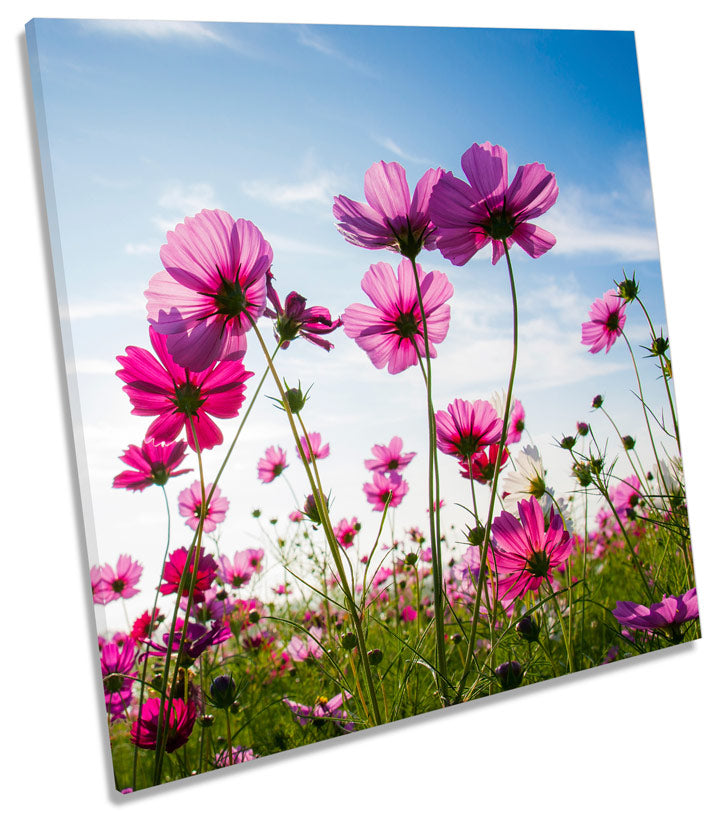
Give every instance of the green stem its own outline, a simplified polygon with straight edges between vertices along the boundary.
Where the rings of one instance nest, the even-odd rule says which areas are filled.
[[[503,423],[502,433],[493,475],[486,527],[484,533],[478,582],[478,590],[484,587],[491,526],[498,487],[501,462],[507,438],[515,375],[517,365],[519,328],[518,321],[517,295],[513,271],[506,240],[503,243],[508,270],[513,309],[513,351]],[[479,616],[481,595],[478,591],[475,597],[467,651],[458,689],[456,703],[460,700],[465,682],[469,673],[473,657]]]

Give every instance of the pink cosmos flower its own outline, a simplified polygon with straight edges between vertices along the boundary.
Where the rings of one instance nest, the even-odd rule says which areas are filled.
[[[149,323],[157,332],[168,337],[167,347],[176,364],[196,372],[203,371],[219,360],[240,360],[247,349],[246,333],[263,314],[266,306],[266,276],[273,259],[272,249],[254,223],[242,219],[235,221],[227,212],[203,210],[200,214],[188,218],[167,234],[167,244],[160,249],[160,256],[165,269],[153,276],[146,292]]]
[[[287,295],[284,306],[280,302],[279,296],[272,285],[272,275],[268,270],[267,277],[267,289],[268,297],[274,309],[266,308],[264,315],[275,320],[275,335],[283,350],[287,349],[291,341],[300,336],[328,351],[332,349],[334,345],[319,336],[328,334],[338,328],[341,324],[341,319],[333,320],[328,310],[324,307],[319,306],[307,308],[305,298],[294,291]]]
[[[512,444],[520,441],[525,427],[525,413],[523,405],[518,399],[513,400],[508,423],[508,428],[506,440],[506,444]],[[506,393],[504,390],[492,394],[490,401],[501,420],[504,416],[506,402]]]
[[[436,411],[437,446],[443,452],[465,460],[479,452],[483,447],[501,442],[503,422],[489,402],[481,400],[472,402],[461,399],[457,399],[448,406],[447,411]]]
[[[399,163],[381,161],[372,165],[365,174],[365,194],[368,204],[358,202],[341,195],[334,198],[333,214],[338,221],[338,230],[350,244],[370,249],[388,248],[414,259],[423,246],[429,250],[435,249],[434,227],[430,221],[428,207],[431,192],[443,172],[441,168],[428,170],[419,181],[411,200],[405,170]]]
[[[679,635],[678,626],[690,620],[698,618],[699,614],[696,588],[692,588],[682,594],[674,596],[663,596],[662,602],[653,604],[649,608],[644,605],[628,601],[618,601],[616,609],[612,612],[620,624],[633,628],[643,630],[662,630],[669,629],[670,634]]]
[[[511,589],[513,598],[523,596],[527,591],[538,589],[544,579],[550,583],[552,570],[564,563],[572,549],[572,542],[560,515],[552,513],[547,530],[542,507],[533,496],[530,500],[520,500],[517,507],[519,519],[506,510],[493,520],[491,547],[495,566],[498,572],[506,575],[505,583],[501,583],[499,597],[505,597]]]
[[[394,436],[387,446],[378,444],[372,447],[372,454],[376,457],[364,461],[365,467],[372,471],[378,471],[384,473],[395,472],[400,473],[406,468],[415,456],[415,452],[402,453],[402,440],[399,436]]]
[[[196,449],[190,421],[192,417],[200,450],[212,448],[223,441],[222,433],[209,416],[225,419],[236,417],[244,400],[245,382],[252,374],[238,361],[224,361],[196,373],[179,367],[168,354],[167,339],[150,328],[150,340],[157,357],[147,350],[132,346],[126,348],[126,355],[116,357],[123,368],[116,373],[125,384],[123,389],[129,397],[133,407],[132,414],[143,416],[158,416],[146,432],[146,440],[169,443],[174,441],[184,427],[188,443],[192,449]]]
[[[279,447],[272,446],[266,449],[264,457],[260,459],[257,466],[259,480],[264,483],[270,483],[282,473],[287,467],[286,452]]]
[[[183,490],[179,495],[179,513],[186,518],[186,524],[194,530],[197,530],[203,510],[201,485],[200,481],[195,481],[190,487]],[[229,504],[228,499],[221,495],[220,491],[214,488],[214,484],[210,483],[205,486],[206,505],[208,497],[210,500],[204,520],[203,531],[207,533],[214,531],[218,523],[224,522]]]
[[[137,641],[151,636],[151,624],[154,631],[164,619],[159,610],[156,608],[152,617],[148,609],[134,621],[130,636],[132,640]]]
[[[188,551],[184,547],[171,552],[164,566],[162,578],[165,582],[159,586],[159,591],[163,594],[171,594],[176,592],[180,589],[183,571],[188,557]],[[203,599],[204,592],[210,588],[218,567],[212,556],[204,554],[204,547],[201,547],[195,586],[193,592],[193,601],[198,602]],[[193,574],[195,549],[190,562],[186,582],[182,584],[181,596],[187,597],[189,593],[189,581]]]
[[[326,721],[332,721],[341,729],[347,732],[354,730],[354,723],[349,721],[349,716],[342,707],[352,696],[350,692],[344,691],[329,700],[325,697],[321,696],[317,698],[314,707],[307,706],[290,700],[286,698],[282,700],[295,716],[297,721],[301,726],[305,726],[311,721],[320,726]]]
[[[128,599],[139,593],[140,589],[135,587],[139,581],[143,570],[142,566],[138,561],[133,561],[129,555],[121,555],[115,568],[108,563],[100,567],[94,567],[95,571],[94,577],[91,569],[91,581],[93,585],[94,602],[105,604],[114,600],[122,598]]]
[[[259,573],[262,569],[261,563],[264,553],[264,549],[247,549],[235,552],[232,562],[229,557],[223,555],[219,557],[220,564],[217,576],[220,581],[235,588],[239,588],[249,582],[254,573]]]
[[[606,354],[621,335],[626,321],[626,303],[623,297],[615,290],[607,290],[602,297],[594,301],[589,310],[590,321],[582,323],[582,330],[581,343],[588,346],[591,353],[598,353],[604,346]]]
[[[538,258],[555,244],[555,237],[547,231],[528,222],[546,212],[557,201],[558,189],[554,174],[547,171],[543,164],[537,163],[520,166],[512,182],[508,186],[508,168],[507,153],[504,148],[486,142],[482,145],[474,144],[463,154],[461,164],[470,184],[446,172],[438,181],[430,198],[430,217],[437,227],[436,240],[442,255],[456,265],[464,265],[479,250],[492,241],[492,263],[496,264],[504,254],[503,240],[510,246],[515,242],[533,258]]]
[[[135,647],[133,641],[129,640],[123,644],[122,648],[115,642],[105,643],[101,649],[101,667],[105,697],[106,708],[113,720],[123,717],[132,700],[133,679],[136,675],[132,672],[135,660]]]
[[[297,523],[304,519],[304,515],[302,511],[298,510],[294,510],[290,512],[288,516],[291,521]]]
[[[411,622],[417,619],[418,613],[416,609],[412,606],[408,605],[403,608],[400,616],[404,623]]]
[[[340,545],[347,549],[353,544],[355,538],[361,527],[356,516],[349,520],[344,518],[334,527],[333,531]]]
[[[319,642],[322,636],[322,630],[316,626],[309,628],[310,636],[305,641],[295,634],[288,644],[286,649],[289,656],[296,662],[304,662],[311,658],[318,659],[322,659],[323,651]]]
[[[486,484],[492,481],[499,452],[499,445],[495,444],[471,456],[472,479],[482,484]],[[470,477],[467,458],[459,461],[460,470],[463,478],[469,479]],[[499,471],[502,471],[509,457],[509,450],[504,447],[502,455]]]
[[[191,469],[175,469],[185,458],[186,442],[177,442],[173,444],[156,444],[149,440],[145,440],[141,446],[130,445],[120,457],[121,461],[132,468],[124,471],[115,477],[113,483],[113,488],[124,488],[134,491],[143,490],[153,484],[163,486],[170,477],[191,472]]]
[[[624,521],[628,521],[628,511],[633,510],[638,504],[642,496],[640,489],[640,482],[637,475],[632,475],[621,481],[615,488],[611,487],[609,490],[610,499],[620,518]]]
[[[386,476],[378,472],[372,472],[372,483],[366,483],[362,486],[366,496],[374,511],[383,511],[387,502],[389,508],[398,507],[409,490],[409,485],[396,473]]]
[[[165,699],[163,726],[166,737],[166,751],[170,753],[183,746],[189,739],[194,727],[196,715],[196,707],[193,700],[189,699],[187,703],[181,698]],[[158,727],[161,701],[159,697],[151,697],[143,706],[138,719],[132,726],[130,734],[131,742],[141,748],[152,749],[156,747],[158,736]]]
[[[345,333],[365,351],[376,368],[383,369],[387,363],[389,373],[396,374],[418,363],[418,353],[425,357],[425,342],[422,327],[422,316],[417,295],[412,263],[405,258],[400,261],[397,277],[392,266],[384,262],[371,265],[362,280],[361,287],[375,306],[357,303],[350,305],[341,316]],[[450,308],[446,303],[453,295],[453,288],[444,274],[437,271],[425,272],[417,265],[418,276],[427,325],[430,357],[435,358],[437,354],[434,344],[444,341],[449,328]]]
[[[313,432],[308,434],[309,440],[309,445],[307,439],[301,435],[300,442],[304,455],[309,462],[311,459],[311,453],[315,460],[323,459],[329,456],[330,452],[330,448],[329,444],[322,445],[321,433]],[[300,451],[296,446],[297,457],[301,459]]]
[[[215,755],[215,767],[219,768],[241,763],[252,760],[258,757],[251,748],[247,748],[240,746],[233,746],[230,755],[226,749]]]

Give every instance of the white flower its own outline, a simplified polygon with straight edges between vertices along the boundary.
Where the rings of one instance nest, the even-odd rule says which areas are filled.
[[[536,446],[525,446],[515,458],[516,470],[506,474],[503,484],[503,491],[508,494],[504,499],[504,504],[512,510],[520,500],[527,499],[532,496],[541,501],[546,494],[547,488],[545,484],[545,472],[539,452]]]

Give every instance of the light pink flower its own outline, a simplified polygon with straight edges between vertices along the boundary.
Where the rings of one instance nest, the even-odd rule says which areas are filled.
[[[294,510],[289,513],[288,517],[291,521],[297,523],[304,519],[304,515],[302,511],[298,510]]]
[[[692,588],[680,595],[664,596],[661,602],[653,604],[649,607],[630,601],[618,601],[616,609],[612,612],[620,624],[641,630],[669,629],[672,633],[673,628],[699,616],[696,588]]]
[[[389,508],[398,507],[409,490],[407,482],[396,473],[386,476],[378,472],[372,472],[372,483],[364,483],[363,488],[369,503],[373,506],[373,511],[383,511],[387,502]]]
[[[247,348],[246,333],[263,314],[266,306],[266,276],[273,259],[272,249],[254,224],[244,219],[235,221],[228,212],[205,210],[189,218],[167,234],[167,244],[160,249],[160,256],[165,269],[153,276],[146,292],[148,319],[156,332],[167,336],[169,353],[179,366],[198,372],[210,367],[217,360],[237,360],[243,357]]]
[[[537,258],[555,245],[555,237],[547,231],[528,222],[547,211],[556,202],[558,191],[555,175],[539,163],[520,166],[512,182],[508,186],[508,162],[506,149],[486,142],[482,145],[474,144],[463,154],[461,164],[470,184],[447,172],[439,179],[431,195],[429,207],[430,216],[436,227],[436,241],[442,255],[456,265],[464,265],[479,250],[492,241],[492,264],[496,263],[504,254],[503,238],[509,247],[515,242],[533,258]]]
[[[329,444],[322,445],[321,433],[313,432],[308,434],[309,440],[309,445],[307,439],[302,435],[300,441],[304,455],[309,462],[311,459],[311,453],[315,460],[323,459],[329,456],[330,452],[330,448]],[[300,451],[296,446],[297,457],[301,459]]]
[[[129,555],[121,555],[118,560],[116,568],[107,563],[101,567],[94,567],[91,571],[91,582],[93,586],[93,594],[94,602],[104,604],[120,598],[128,599],[139,593],[140,589],[135,587],[139,581],[143,570],[142,566],[138,561],[133,561]]]
[[[544,579],[550,583],[552,570],[563,564],[572,550],[572,542],[560,515],[551,513],[547,530],[542,507],[533,496],[529,500],[520,500],[517,507],[519,519],[506,510],[493,520],[491,548],[493,556],[492,565],[505,576],[499,584],[498,598],[510,596],[514,599],[523,595],[528,591],[538,589]]]
[[[238,588],[246,584],[251,578],[254,573],[259,573],[262,569],[261,562],[264,556],[264,549],[248,549],[241,551],[236,551],[232,560],[223,554],[219,558],[220,563],[217,574],[218,579],[234,588]]]
[[[365,467],[372,471],[378,471],[383,473],[396,472],[400,473],[406,468],[415,456],[415,452],[402,453],[402,440],[399,436],[394,436],[387,446],[378,444],[372,447],[373,459],[364,460]]]
[[[309,629],[310,636],[305,641],[295,634],[288,644],[286,650],[290,657],[296,662],[302,662],[306,661],[310,658],[321,659],[323,654],[320,642],[322,635],[322,630],[315,625]]]
[[[257,468],[260,481],[264,483],[270,483],[282,473],[287,467],[286,452],[279,447],[270,446],[265,452],[264,457],[259,460]]]
[[[196,481],[189,487],[182,491],[179,495],[179,510],[181,515],[186,518],[186,524],[194,530],[198,528],[203,508],[201,486],[200,481]],[[205,486],[205,498],[211,498],[204,518],[203,531],[207,533],[212,531],[225,519],[227,510],[230,502],[217,489],[213,492],[214,484],[210,483]]]
[[[435,249],[434,228],[429,219],[428,206],[431,192],[443,172],[441,168],[428,170],[419,181],[411,200],[405,170],[399,163],[381,161],[372,165],[365,174],[365,194],[368,204],[358,202],[341,195],[334,198],[333,215],[339,220],[338,229],[348,242],[361,247],[371,249],[389,248],[413,259],[423,246],[429,250]]]
[[[150,486],[155,485],[163,486],[170,477],[191,472],[191,469],[175,469],[185,458],[186,442],[178,442],[171,444],[156,444],[146,439],[141,446],[130,445],[120,457],[121,461],[132,468],[122,472],[115,477],[113,483],[113,488],[124,488],[134,491],[140,491]]]
[[[591,353],[598,353],[604,346],[606,354],[621,335],[626,321],[626,303],[623,297],[615,290],[607,290],[601,298],[595,300],[589,310],[590,321],[582,323],[582,330],[581,343],[588,346]]]
[[[244,400],[245,382],[252,374],[238,361],[221,362],[199,372],[191,372],[178,366],[168,354],[166,338],[149,328],[150,340],[157,357],[147,350],[132,346],[126,348],[126,355],[116,357],[123,368],[116,373],[125,384],[123,388],[133,405],[132,414],[142,416],[158,416],[146,433],[146,440],[169,443],[175,440],[184,427],[188,443],[192,449],[196,449],[190,421],[192,417],[200,450],[212,448],[223,441],[222,433],[209,416],[225,419],[236,417]]]
[[[361,287],[375,306],[357,303],[350,305],[341,316],[344,331],[367,353],[374,366],[381,369],[388,365],[389,374],[399,373],[418,363],[418,355],[425,357],[425,342],[422,327],[422,316],[411,262],[404,258],[400,261],[397,276],[392,266],[384,262],[371,265],[362,280]],[[417,265],[418,276],[427,325],[430,358],[435,358],[437,354],[434,344],[443,342],[449,329],[450,307],[446,303],[453,295],[453,288],[444,274],[437,271],[425,272]]]
[[[611,487],[609,490],[610,499],[620,518],[624,521],[628,521],[628,511],[633,510],[638,504],[642,496],[639,479],[637,475],[631,475],[622,481],[615,487]]]
[[[502,435],[502,420],[488,401],[479,400],[472,402],[461,399],[456,399],[448,406],[447,411],[436,411],[437,446],[443,452],[465,460],[479,452],[485,446],[499,443]]]
[[[354,730],[354,724],[349,720],[349,716],[342,707],[352,696],[351,692],[344,691],[329,700],[321,695],[316,700],[314,707],[304,705],[285,698],[283,702],[295,716],[297,721],[301,726],[305,726],[311,721],[321,724],[325,721],[332,721],[342,730],[349,732]]]

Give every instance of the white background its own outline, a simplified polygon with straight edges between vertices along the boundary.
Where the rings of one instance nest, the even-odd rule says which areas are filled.
[[[421,11],[405,0],[392,4],[367,0],[357,9],[331,2],[270,3],[261,10],[236,3],[141,2],[23,2],[2,11],[3,213],[2,362],[2,560],[0,605],[4,615],[2,647],[2,799],[12,815],[42,816],[63,808],[80,817],[123,813],[134,816],[251,815],[379,816],[402,815],[555,816],[716,815],[718,696],[718,504],[717,410],[718,390],[718,228],[717,29],[706,2],[662,3],[603,2],[586,10],[571,2],[514,2],[490,8],[446,0],[437,11]],[[99,17],[448,25],[501,27],[632,29],[636,37],[662,266],[674,362],[704,637],[699,643],[598,670],[405,723],[129,797],[114,796],[96,663],[77,483],[29,83],[23,25],[31,17]]]

